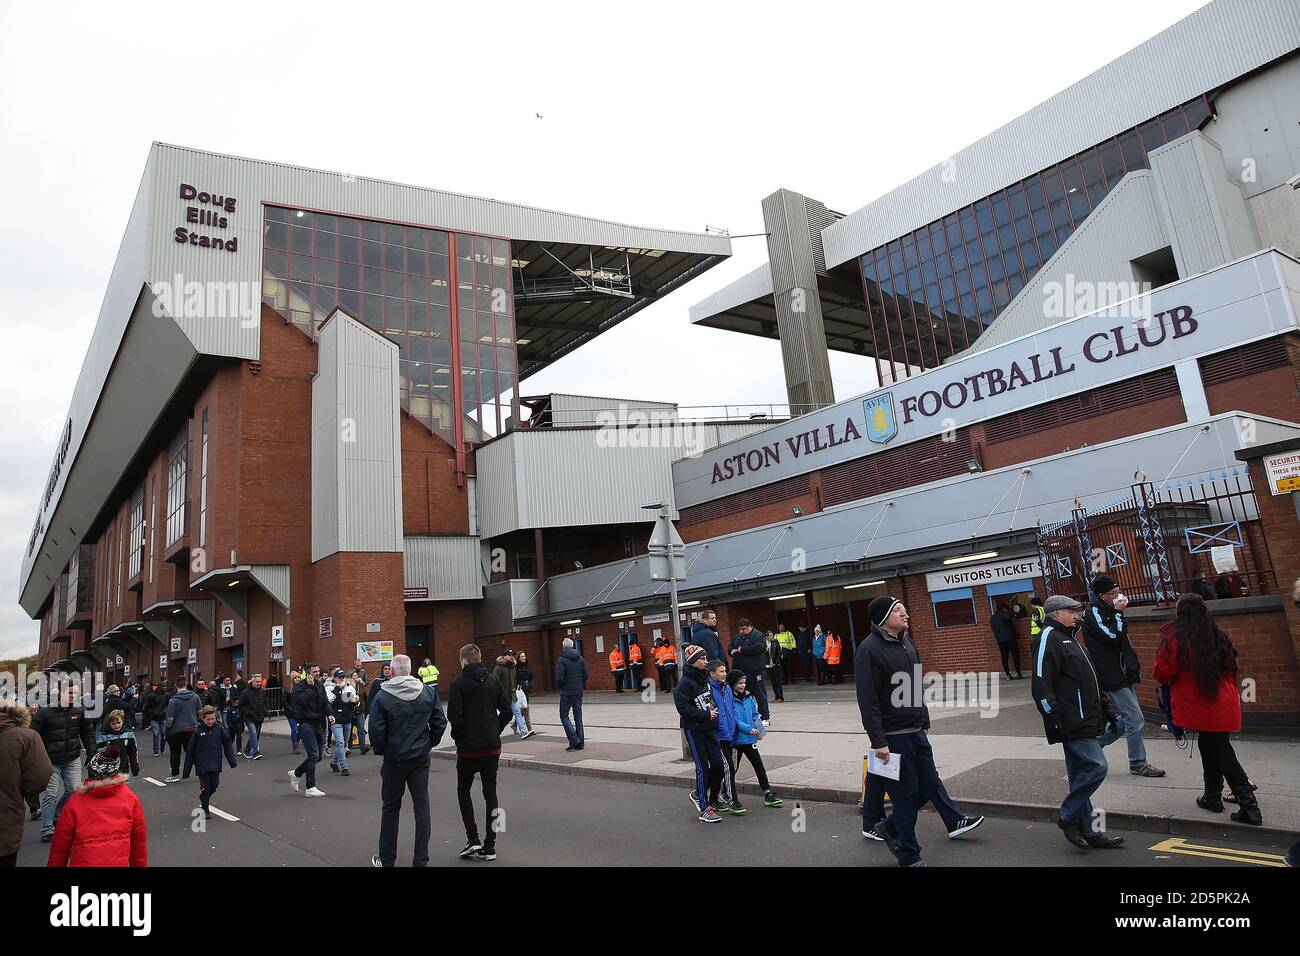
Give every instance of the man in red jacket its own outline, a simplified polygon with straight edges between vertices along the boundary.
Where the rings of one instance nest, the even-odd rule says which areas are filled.
[[[48,867],[147,867],[147,845],[145,816],[140,800],[126,785],[128,777],[120,772],[121,750],[114,745],[93,756],[88,766],[88,779],[68,801],[58,821],[48,860]]]

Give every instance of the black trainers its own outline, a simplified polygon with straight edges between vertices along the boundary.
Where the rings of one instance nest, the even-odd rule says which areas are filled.
[[[341,771],[341,776],[350,776],[350,770],[344,767]]]
[[[891,854],[897,857],[898,853],[898,849],[896,839],[894,834],[890,832],[886,824],[882,822],[873,828],[873,832],[878,840],[884,843]]]
[[[374,867],[381,868],[383,865],[379,855],[377,854],[371,856],[371,865]]]
[[[490,862],[497,860],[497,855],[494,846],[487,845],[480,848],[477,852],[473,854],[472,859],[478,861]]]
[[[458,855],[462,859],[468,859],[472,857],[481,850],[481,844],[475,840],[470,840]]]
[[[1155,767],[1149,763],[1130,767],[1130,773],[1135,776],[1157,778],[1166,776],[1166,771]]]
[[[948,832],[949,839],[954,839],[960,837],[981,825],[985,819],[982,815],[974,817],[964,816],[953,829]]]
[[[769,790],[764,792],[763,798],[765,807],[779,807],[783,806],[783,800],[776,795],[773,791]]]

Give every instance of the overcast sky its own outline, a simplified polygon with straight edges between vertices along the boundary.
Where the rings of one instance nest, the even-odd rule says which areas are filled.
[[[982,2],[716,4],[667,2],[647,4],[133,3],[28,3],[0,0],[0,409],[0,657],[35,651],[37,627],[16,605],[20,557],[152,140],[456,191],[640,225],[695,231],[726,226],[734,234],[762,231],[760,199],[783,186],[850,213],[1103,65],[1200,6],[1199,0],[1091,0],[1087,3]],[[523,383],[524,394],[563,391],[704,405],[786,401],[778,345],[771,341],[689,326],[688,307],[766,259],[763,239],[736,239],[733,258]],[[831,353],[837,398],[875,387],[870,359]]]

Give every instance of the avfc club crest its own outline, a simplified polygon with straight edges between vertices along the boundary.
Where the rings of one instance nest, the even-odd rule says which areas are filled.
[[[898,430],[892,391],[863,400],[866,425],[866,436],[872,443],[886,444],[896,437]]]

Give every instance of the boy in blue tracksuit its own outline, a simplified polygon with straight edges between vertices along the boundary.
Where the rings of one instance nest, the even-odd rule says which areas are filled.
[[[701,822],[712,823],[722,821],[717,809],[725,762],[719,745],[718,728],[720,712],[711,687],[708,653],[702,648],[692,644],[683,648],[683,666],[681,677],[673,691],[674,703],[679,715],[679,722],[695,765],[696,779],[690,798],[697,810]]]
[[[200,783],[200,801],[206,819],[210,817],[210,801],[219,786],[222,758],[226,759],[232,769],[237,766],[233,742],[224,724],[218,721],[216,708],[210,705],[204,707],[200,715],[200,721],[187,743],[182,779],[187,779],[192,769],[197,771]]]
[[[736,709],[735,700],[727,680],[728,667],[722,660],[710,660],[708,665],[710,690],[719,712],[716,730],[720,749],[724,760],[721,793],[717,806],[718,811],[745,813],[744,808],[736,811],[734,806],[737,802],[734,778],[734,755],[731,751],[731,744],[736,730]]]
[[[747,675],[734,669],[727,676],[730,694],[734,704],[735,729],[729,747],[724,748],[724,756],[727,761],[727,773],[733,784],[733,798],[731,802],[731,812],[738,815],[747,812],[740,802],[738,792],[734,786],[735,775],[741,754],[749,760],[763,793],[765,807],[781,807],[783,802],[772,790],[757,745],[767,731],[761,721],[756,697],[747,691]]]

